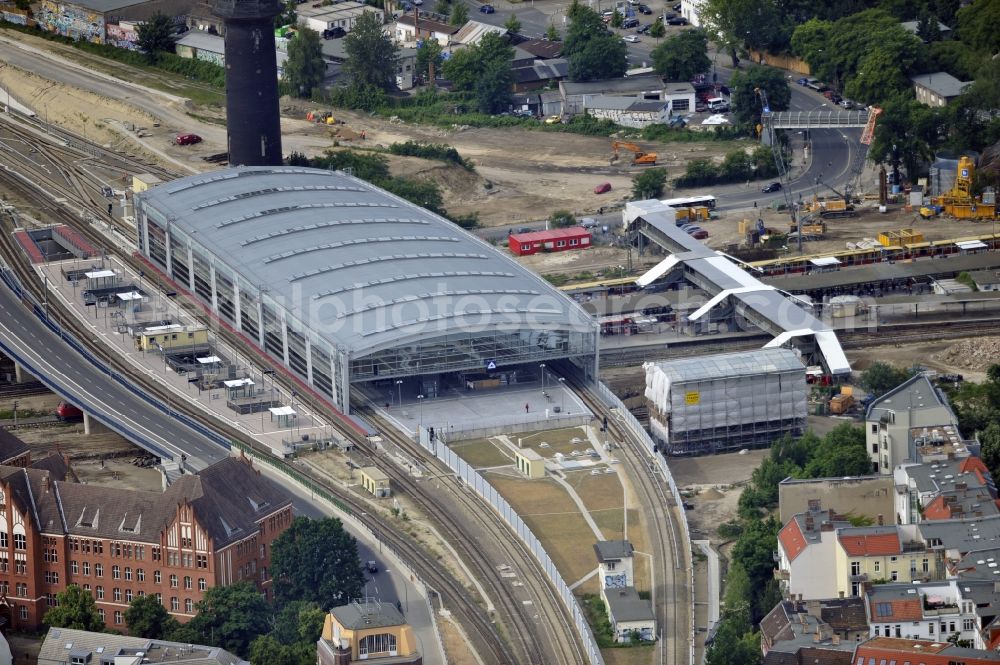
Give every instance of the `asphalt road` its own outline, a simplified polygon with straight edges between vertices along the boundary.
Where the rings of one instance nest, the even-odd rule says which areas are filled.
[[[194,470],[199,470],[227,456],[228,452],[171,416],[157,409],[95,367],[47,327],[4,286],[0,285],[0,347],[24,359],[33,369],[36,377],[61,396],[95,417],[97,421],[116,431],[120,431],[118,425],[139,436],[125,436],[135,443],[143,445],[140,437],[165,451],[179,462],[182,453],[187,455],[186,465]]]

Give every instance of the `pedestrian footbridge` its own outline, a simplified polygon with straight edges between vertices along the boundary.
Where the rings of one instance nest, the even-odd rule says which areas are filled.
[[[825,110],[801,111],[769,112],[762,114],[762,124],[777,129],[819,129],[842,128],[864,128],[869,122],[869,110]]]

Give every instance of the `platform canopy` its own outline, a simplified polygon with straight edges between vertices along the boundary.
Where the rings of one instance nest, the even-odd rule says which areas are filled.
[[[117,275],[113,270],[108,270],[99,270],[87,272],[86,271],[85,276],[89,279],[98,279],[114,277]]]
[[[254,381],[248,377],[243,379],[227,380],[223,382],[226,387],[231,389],[236,388],[245,387],[255,385]]]
[[[221,358],[214,356],[210,356],[201,358],[197,358],[197,362],[204,365],[213,364],[218,364],[222,362]]]
[[[810,259],[810,263],[815,266],[819,267],[823,267],[839,265],[841,264],[841,261],[835,257],[826,256],[828,257],[822,257],[814,258]]]
[[[133,290],[132,292],[120,293],[116,294],[117,299],[124,301],[131,301],[142,300],[143,298],[142,294]]]
[[[292,416],[296,415],[296,411],[292,407],[288,406],[282,406],[280,407],[272,407],[268,409],[272,416],[281,417],[285,417]]]

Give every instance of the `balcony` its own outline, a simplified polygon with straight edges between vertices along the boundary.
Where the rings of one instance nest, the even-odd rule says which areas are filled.
[[[786,581],[790,580],[790,571],[782,569],[774,569],[773,572],[774,579]]]

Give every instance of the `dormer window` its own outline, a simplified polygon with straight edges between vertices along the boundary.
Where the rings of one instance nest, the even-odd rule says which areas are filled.
[[[98,526],[100,509],[98,509],[92,513],[88,514],[87,508],[84,508],[76,524],[77,526],[91,528],[95,528]]]

